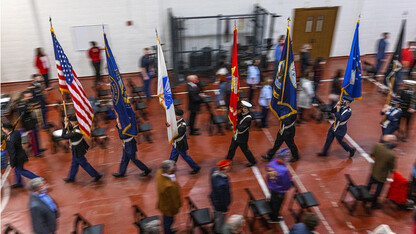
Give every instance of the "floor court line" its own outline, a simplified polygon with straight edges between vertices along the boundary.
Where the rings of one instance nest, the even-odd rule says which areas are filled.
[[[306,188],[305,187],[296,173],[293,169],[290,164],[287,164],[287,167],[291,174],[293,179],[295,180],[297,185],[298,185],[301,192],[307,192]],[[327,221],[318,207],[313,207],[313,208],[324,226],[328,232],[329,233],[333,234],[335,233]],[[270,133],[270,131],[266,128],[262,128],[262,129],[270,143],[273,145],[274,144],[274,140]]]

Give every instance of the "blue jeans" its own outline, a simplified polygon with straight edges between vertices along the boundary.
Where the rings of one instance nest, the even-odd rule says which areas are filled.
[[[76,157],[72,156],[72,160],[70,172],[69,177],[70,179],[74,180],[76,175],[78,171],[79,166],[81,166],[90,176],[95,178],[95,177],[99,176],[99,174],[90,164],[85,157],[86,156]]]
[[[38,177],[38,176],[31,172],[23,168],[23,165],[21,166],[13,168],[15,169],[16,180],[16,184],[18,185],[22,185],[22,180],[21,176],[23,176],[27,178],[32,179]]]
[[[174,216],[167,216],[163,215],[163,222],[164,232],[165,234],[169,234],[173,233],[171,231],[171,227],[174,221]]]
[[[344,136],[336,135],[332,129],[332,124],[331,127],[328,132],[326,141],[324,147],[323,151],[321,151],[325,154],[327,154],[327,153],[334,138],[336,138],[338,142],[344,149],[344,150],[348,152],[351,151],[352,148],[345,142],[343,140]]]
[[[123,175],[125,174],[128,164],[130,160],[140,169],[145,172],[149,172],[149,168],[143,163],[139,160],[137,159],[135,154],[130,155],[128,154],[123,150],[123,154],[122,159],[120,165],[119,173]]]
[[[186,162],[193,170],[199,170],[200,168],[193,160],[189,155],[187,155],[186,151],[180,151],[178,150],[174,147],[172,147],[171,156],[170,155],[170,160],[177,162],[179,154]]]
[[[220,101],[223,100],[224,94],[226,89],[227,83],[228,82],[221,82],[219,85],[219,95],[217,97],[217,105],[220,105]]]

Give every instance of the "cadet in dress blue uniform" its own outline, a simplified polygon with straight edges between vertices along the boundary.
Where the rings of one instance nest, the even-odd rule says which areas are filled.
[[[89,163],[85,157],[85,155],[89,147],[86,141],[84,140],[83,135],[79,128],[76,116],[70,116],[69,120],[71,124],[69,133],[67,132],[68,124],[68,118],[65,118],[65,126],[62,133],[62,138],[69,139],[71,143],[72,155],[72,162],[69,177],[64,179],[65,182],[71,183],[75,181],[75,177],[78,171],[78,167],[81,166],[90,176],[94,178],[92,182],[96,182],[100,180],[103,174],[99,174]]]
[[[238,145],[242,151],[249,162],[246,166],[249,167],[253,166],[257,163],[252,153],[249,149],[248,145],[249,133],[249,128],[251,124],[252,118],[249,109],[252,105],[246,101],[241,101],[242,112],[237,114],[237,129],[232,139],[226,159],[232,160],[235,154]]]
[[[322,152],[318,153],[318,156],[326,156],[330,146],[334,138],[336,138],[338,142],[346,151],[350,153],[349,157],[353,157],[356,151],[356,149],[349,146],[343,139],[347,131],[347,122],[351,115],[351,111],[350,104],[354,99],[349,96],[344,96],[341,102],[338,102],[334,107],[332,111],[335,115],[336,120],[331,126],[328,132],[326,141]]]
[[[389,135],[394,133],[399,128],[401,116],[402,116],[402,108],[401,110],[400,105],[403,101],[399,98],[395,98],[391,101],[391,105],[385,105],[382,111],[381,110],[381,115],[385,115],[386,116],[384,121],[382,121],[381,125],[382,131],[382,135]]]
[[[129,136],[122,133],[121,125],[118,118],[116,119],[117,123],[116,127],[117,127],[120,139],[123,141],[123,154],[122,159],[120,164],[120,168],[118,173],[113,173],[113,176],[117,178],[126,176],[125,175],[125,174],[128,164],[130,160],[140,169],[142,170],[141,176],[147,176],[152,170],[147,167],[146,165],[136,158],[137,147],[137,143],[134,137],[133,136]]]
[[[174,138],[174,140],[170,158],[169,160],[175,161],[175,164],[177,161],[179,155],[183,156],[182,157],[193,170],[189,173],[192,174],[197,174],[200,170],[200,168],[186,152],[189,149],[186,137],[186,123],[184,119],[182,117],[184,113],[183,110],[177,109],[179,110],[175,110],[176,117],[178,130],[178,136]]]

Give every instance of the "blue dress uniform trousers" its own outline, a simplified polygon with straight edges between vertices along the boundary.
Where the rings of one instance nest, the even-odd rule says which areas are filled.
[[[189,155],[187,155],[186,151],[180,151],[178,150],[174,147],[172,147],[171,156],[170,155],[170,160],[177,162],[179,154],[181,156],[193,170],[199,170],[200,168],[193,160]]]
[[[125,173],[130,160],[140,169],[145,172],[151,171],[150,170],[146,165],[136,158],[136,154],[131,154],[127,153],[123,148],[123,154],[122,159],[120,165],[119,174],[124,175]]]
[[[95,177],[99,176],[99,174],[90,164],[87,160],[84,155],[76,157],[73,154],[72,158],[72,162],[69,177],[70,179],[74,180],[76,175],[78,171],[79,166],[81,166],[90,176],[95,178]]]
[[[339,135],[334,132],[331,125],[331,127],[328,132],[326,141],[324,146],[323,153],[325,154],[327,153],[334,138],[336,138],[338,142],[344,149],[344,150],[348,152],[351,151],[352,148],[344,141],[343,140],[345,134],[343,135]]]

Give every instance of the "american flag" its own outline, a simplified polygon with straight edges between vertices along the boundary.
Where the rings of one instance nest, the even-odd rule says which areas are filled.
[[[57,69],[59,80],[59,89],[64,92],[69,92],[72,98],[74,107],[80,130],[88,137],[92,136],[91,135],[91,129],[93,117],[93,111],[89,101],[81,84],[77,77],[77,76],[57,39],[55,34],[53,28],[51,28],[51,33],[54,47],[54,51]]]

